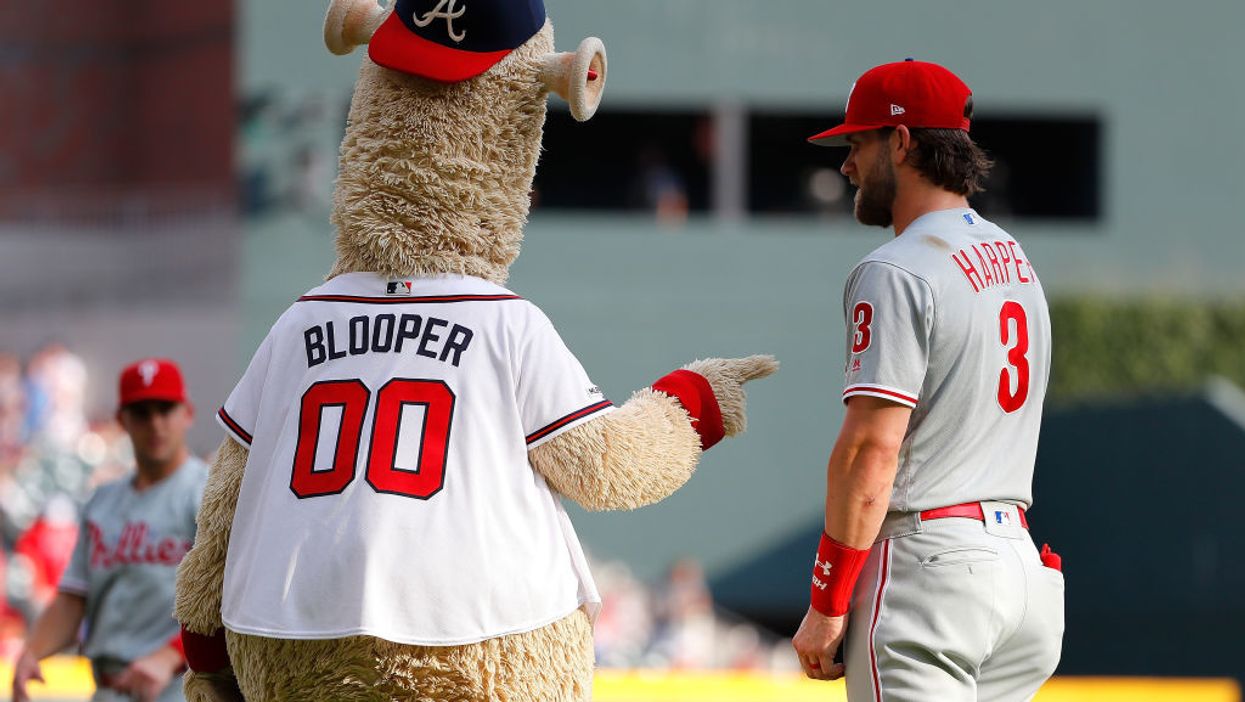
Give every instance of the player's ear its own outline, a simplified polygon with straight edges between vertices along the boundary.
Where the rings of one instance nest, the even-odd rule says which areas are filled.
[[[893,163],[897,165],[904,163],[907,159],[910,152],[914,146],[910,130],[904,125],[898,125],[891,132],[889,145]]]

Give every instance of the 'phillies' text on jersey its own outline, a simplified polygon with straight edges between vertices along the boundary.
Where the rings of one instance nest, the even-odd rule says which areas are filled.
[[[190,541],[165,537],[156,541],[148,541],[149,526],[144,522],[127,522],[123,528],[116,544],[112,547],[105,542],[102,529],[94,522],[88,521],[87,526],[90,542],[90,563],[92,568],[108,568],[116,565],[146,563],[176,566],[193,545]]]
[[[424,318],[415,314],[380,314],[371,316],[362,315],[349,318],[346,327],[346,339],[341,341],[332,321],[310,327],[303,332],[308,368],[313,367],[328,360],[339,359],[351,355],[392,352],[401,354],[407,341],[412,343],[406,349],[418,355],[459,366],[462,354],[468,347],[475,334],[467,327],[435,317]]]
[[[976,292],[997,286],[1015,283],[1024,284],[1032,283],[1035,278],[1032,268],[1022,256],[1023,252],[1015,241],[999,241],[969,245],[969,252],[962,249],[952,255],[953,260]]]

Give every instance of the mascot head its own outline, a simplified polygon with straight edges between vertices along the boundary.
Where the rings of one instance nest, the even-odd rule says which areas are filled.
[[[331,52],[343,55],[366,43],[369,50],[357,80],[341,151],[332,218],[337,231],[337,259],[331,275],[354,271],[371,271],[394,276],[466,274],[502,283],[518,254],[540,147],[548,93],[554,92],[566,99],[576,120],[587,121],[596,111],[606,79],[606,55],[600,39],[586,38],[575,53],[554,53],[553,31],[541,0],[399,0],[390,7],[380,7],[375,0],[333,0],[326,17],[324,39]]]

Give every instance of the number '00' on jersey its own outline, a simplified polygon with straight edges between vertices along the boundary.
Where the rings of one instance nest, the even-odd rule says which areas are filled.
[[[1020,245],[1004,231],[968,208],[933,212],[918,218],[899,236],[875,250],[852,271],[845,286],[846,358],[844,400],[860,395],[879,397],[914,409],[900,457],[890,510],[922,510],[978,500],[1004,500],[1030,506],[1032,473],[1050,364],[1050,329],[1048,309],[1036,272]]]
[[[228,432],[250,450],[227,557],[222,612],[225,625],[237,632],[286,638],[329,638],[365,634],[414,645],[456,645],[535,628],[599,601],[580,546],[560,503],[528,463],[528,450],[612,409],[540,310],[502,287],[464,275],[396,281],[366,273],[341,275],[299,299],[276,323],[217,417]]]

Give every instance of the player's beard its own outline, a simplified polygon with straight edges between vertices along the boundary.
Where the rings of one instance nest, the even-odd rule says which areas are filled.
[[[893,206],[896,194],[896,181],[895,172],[886,149],[880,149],[872,172],[866,177],[862,178],[856,194],[854,215],[861,224],[889,227],[893,224]]]

